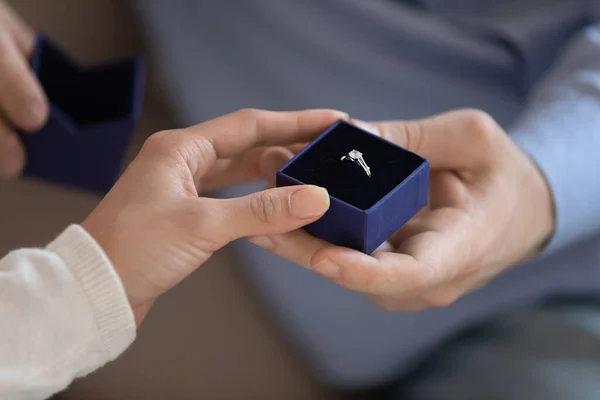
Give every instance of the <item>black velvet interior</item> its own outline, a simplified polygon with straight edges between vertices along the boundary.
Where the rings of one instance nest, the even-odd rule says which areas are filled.
[[[304,183],[317,185],[326,188],[331,195],[364,210],[368,209],[398,185],[420,166],[424,161],[421,157],[397,147],[373,135],[344,122],[328,133],[292,163],[284,169],[284,173]],[[355,163],[347,161],[342,162],[340,158],[354,149],[360,151],[367,164],[371,169],[372,177],[368,178],[363,169]]]
[[[60,54],[49,46],[45,46],[41,57],[38,76],[50,101],[81,125],[102,122],[130,115],[132,111],[133,89],[135,76],[135,66],[133,62],[124,62],[110,67],[81,70],[73,65]]]

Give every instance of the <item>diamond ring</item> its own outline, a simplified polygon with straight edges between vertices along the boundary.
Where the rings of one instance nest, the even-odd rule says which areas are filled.
[[[348,160],[357,163],[365,172],[369,178],[371,177],[371,173],[370,168],[366,163],[363,157],[362,153],[356,150],[351,150],[349,153],[341,158],[341,161],[345,161]]]

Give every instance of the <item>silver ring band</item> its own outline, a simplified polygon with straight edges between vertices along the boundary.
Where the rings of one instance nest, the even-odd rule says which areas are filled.
[[[348,160],[357,163],[365,172],[370,179],[371,177],[371,173],[370,168],[366,163],[361,152],[353,149],[346,155],[341,158],[341,161],[345,161]]]

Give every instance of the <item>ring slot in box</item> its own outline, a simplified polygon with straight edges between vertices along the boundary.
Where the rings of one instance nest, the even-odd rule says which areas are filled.
[[[327,188],[332,202],[330,208],[322,218],[306,227],[308,232],[335,245],[349,247],[370,254],[427,204],[429,180],[429,162],[420,156],[344,121],[339,121],[331,127],[279,170],[277,177],[277,186],[312,184]],[[353,149],[360,152],[371,173],[370,178],[362,166],[347,157],[343,160]]]
[[[140,116],[143,86],[143,61],[139,58],[91,68],[78,66],[65,52],[43,35],[39,35],[31,62],[32,69],[42,85],[50,104],[50,114],[46,125],[34,133],[21,133],[21,138],[26,148],[28,160],[24,175],[56,183],[103,193],[110,189],[117,178],[136,123]]]

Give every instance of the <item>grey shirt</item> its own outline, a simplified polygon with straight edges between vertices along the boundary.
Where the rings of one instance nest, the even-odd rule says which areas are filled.
[[[259,0],[232,2],[217,0],[140,0],[137,5],[181,123],[190,124],[242,107],[293,109],[312,107],[340,108],[362,119],[411,119],[461,107],[478,107],[490,113],[507,129],[517,144],[535,159],[550,183],[557,208],[557,232],[543,256],[506,273],[478,292],[468,296],[448,308],[415,314],[386,314],[374,309],[363,300],[295,267],[263,266],[279,262],[244,244],[239,246],[250,273],[286,325],[327,381],[347,387],[379,382],[410,366],[422,353],[459,328],[511,307],[530,303],[552,295],[598,293],[600,237],[600,39],[600,7],[598,1],[584,0]]]

